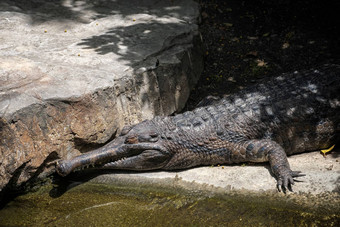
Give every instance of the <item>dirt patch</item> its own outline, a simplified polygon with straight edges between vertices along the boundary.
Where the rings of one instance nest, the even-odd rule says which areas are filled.
[[[219,0],[200,0],[202,22],[200,28],[205,45],[206,51],[204,67],[204,71],[197,86],[191,95],[187,105],[187,109],[193,109],[200,100],[208,95],[220,96],[233,93],[261,79],[286,72],[310,68],[326,63],[339,63],[339,39],[335,32],[339,30],[338,17],[340,3],[336,1],[298,1],[282,0],[278,1],[266,0],[249,0],[243,1],[231,0],[227,1]]]

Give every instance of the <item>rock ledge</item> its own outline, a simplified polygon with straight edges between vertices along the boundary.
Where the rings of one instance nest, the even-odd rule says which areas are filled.
[[[156,115],[169,115],[183,108],[191,90],[197,81],[202,71],[203,52],[197,22],[199,15],[198,4],[193,1],[157,1],[153,0],[139,1],[52,1],[35,0],[31,1],[13,0],[5,0],[0,3],[1,56],[0,61],[0,190],[10,181],[12,187],[17,187],[22,183],[45,173],[49,162],[57,158],[68,158],[75,155],[93,145],[99,145],[105,143],[126,124],[133,124]]]

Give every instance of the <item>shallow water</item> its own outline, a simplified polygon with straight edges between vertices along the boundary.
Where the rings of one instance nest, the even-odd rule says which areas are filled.
[[[174,187],[167,188],[144,185],[102,184],[88,182],[77,185],[65,191],[50,185],[42,187],[38,191],[19,196],[5,206],[0,212],[0,226],[222,226],[340,226],[340,210],[325,206],[312,207],[299,204],[284,196],[275,197],[238,195],[227,193],[211,193],[200,191],[190,191]]]

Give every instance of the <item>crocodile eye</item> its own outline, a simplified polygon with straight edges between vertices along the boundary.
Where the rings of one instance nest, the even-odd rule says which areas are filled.
[[[138,135],[138,141],[141,142],[154,142],[158,141],[158,134],[156,133],[148,133],[146,134],[142,134]]]
[[[148,140],[151,142],[157,142],[159,138],[158,139],[158,135],[152,135],[154,136],[149,135],[152,137]]]
[[[153,138],[158,137],[158,133],[153,131],[149,133],[150,137]]]

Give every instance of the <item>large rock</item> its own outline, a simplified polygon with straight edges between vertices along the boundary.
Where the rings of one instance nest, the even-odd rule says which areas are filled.
[[[6,0],[0,2],[0,50],[0,190],[10,182],[9,186],[15,188],[30,179],[45,175],[50,168],[48,163],[57,158],[68,158],[77,154],[90,145],[98,145],[107,142],[124,124],[132,124],[157,115],[168,115],[183,108],[191,89],[198,79],[202,70],[203,53],[197,23],[199,13],[198,4],[193,1],[119,0],[82,1]]]

